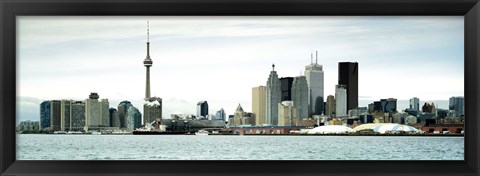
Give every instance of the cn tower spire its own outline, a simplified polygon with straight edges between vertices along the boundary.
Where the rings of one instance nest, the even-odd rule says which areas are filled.
[[[147,21],[147,54],[146,58],[149,59],[150,58],[149,51],[149,44],[150,46],[149,37],[149,21]]]
[[[146,68],[146,85],[145,100],[148,100],[150,97],[150,68],[153,64],[153,62],[150,57],[149,50],[150,43],[149,40],[149,21],[147,21],[147,54],[145,60],[143,61],[144,65]]]

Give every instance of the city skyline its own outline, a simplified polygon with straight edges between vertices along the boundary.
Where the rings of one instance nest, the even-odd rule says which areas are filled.
[[[319,51],[318,63],[322,65],[325,73],[324,96],[333,95],[338,76],[337,62],[358,62],[361,68],[359,75],[359,106],[368,106],[363,101],[376,101],[381,98],[396,98],[404,101],[416,96],[423,100],[446,100],[453,96],[463,96],[463,17],[327,17],[287,17],[218,17],[205,19],[200,17],[20,17],[19,22],[17,92],[20,120],[36,120],[22,117],[22,113],[33,112],[38,116],[39,105],[31,102],[52,99],[64,99],[85,100],[90,92],[97,92],[101,98],[109,98],[110,107],[116,107],[120,101],[129,100],[135,107],[142,108],[145,91],[145,69],[140,63],[145,59],[146,21],[150,21],[151,58],[155,64],[151,69],[151,94],[163,99],[164,117],[169,118],[171,113],[184,113],[195,114],[197,101],[209,101],[210,113],[224,108],[227,114],[233,114],[239,103],[247,112],[251,112],[251,89],[260,85],[264,86],[273,62],[280,78],[299,76],[305,66],[310,64],[310,55],[315,49]],[[390,86],[391,91],[385,91],[383,85]],[[394,64],[400,68],[385,68]],[[55,68],[47,67],[54,62]],[[337,36],[328,38],[328,34]],[[405,28],[394,29],[400,26]]]

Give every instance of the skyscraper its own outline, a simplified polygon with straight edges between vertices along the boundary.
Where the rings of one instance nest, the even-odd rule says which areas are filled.
[[[358,107],[358,63],[356,62],[339,62],[338,69],[338,84],[340,85],[344,85],[346,86],[347,96],[347,111]]]
[[[266,95],[267,87],[265,86],[260,86],[252,88],[252,113],[254,113],[256,117],[255,120],[255,125],[258,126],[265,124],[266,120]]]
[[[290,77],[283,77],[279,79],[281,84],[281,101],[291,101],[292,99],[292,86],[294,78]]]
[[[307,82],[309,90],[308,92],[309,102],[309,117],[312,115],[321,115],[323,111],[324,107],[323,108],[324,94],[324,74],[322,66],[318,64],[318,50],[316,53],[316,61],[317,62],[313,63],[313,53],[311,56],[311,64],[306,66],[305,67],[305,75]]]
[[[209,111],[208,113],[208,105],[207,101],[199,101],[197,104],[197,109],[196,107],[197,113],[197,119],[204,118],[208,115]]]
[[[40,130],[44,130],[46,128],[50,127],[50,117],[51,105],[50,101],[43,101],[40,105]]]
[[[296,109],[296,113],[295,117],[299,120],[306,119],[309,117],[308,110],[308,84],[305,76],[299,76],[294,78],[292,88],[292,97],[293,105]]]
[[[145,100],[147,101],[150,97],[150,68],[153,64],[153,62],[150,57],[149,50],[150,43],[149,40],[149,23],[147,20],[147,54],[145,60],[143,61],[144,65],[146,68],[146,85]]]
[[[131,102],[125,100],[125,101],[120,102],[117,109],[118,109],[119,118],[120,122],[120,128],[126,128],[127,120],[127,112],[129,107],[132,106]]]
[[[464,97],[459,96],[457,97],[451,97],[449,100],[449,110],[453,111],[453,116],[456,117],[462,116],[465,115],[464,112]]]
[[[348,93],[345,85],[336,85],[335,98],[336,102],[335,103],[336,109],[335,107],[336,116],[346,116],[348,111],[347,108],[347,99]]]
[[[266,100],[266,119],[265,123],[267,124],[276,125],[278,124],[278,105],[281,101],[281,90],[280,88],[281,84],[276,71],[274,69],[275,65],[273,63],[272,66],[272,71],[271,71],[268,79],[266,85],[267,85]]]
[[[415,97],[414,97],[410,99],[409,102],[409,108],[411,109],[415,109],[413,110],[419,111],[420,106],[419,105],[419,98]]]
[[[131,131],[135,130],[135,129],[140,127],[142,122],[141,121],[141,114],[139,110],[135,107],[134,106],[130,106],[127,111],[127,130]]]
[[[113,108],[111,108],[109,109],[110,119],[110,127],[120,127],[120,122],[119,115],[117,109]]]
[[[215,117],[214,121],[215,120],[221,120],[225,121],[226,119],[226,114],[223,108],[220,109],[220,110],[216,112]]]
[[[335,115],[336,113],[336,106],[335,97],[333,95],[329,95],[328,97],[327,95],[326,111],[326,115],[330,117],[332,117],[334,113]]]

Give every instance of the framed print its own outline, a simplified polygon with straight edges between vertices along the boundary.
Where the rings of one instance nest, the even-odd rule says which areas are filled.
[[[32,1],[1,2],[1,64],[1,155],[0,166],[2,175],[196,175],[251,174],[274,175],[404,175],[478,175],[478,115],[479,4],[476,0],[459,2],[451,0],[435,1],[265,1],[115,1],[101,2],[65,1]]]

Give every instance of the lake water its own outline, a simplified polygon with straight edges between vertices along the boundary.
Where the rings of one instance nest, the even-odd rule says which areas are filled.
[[[56,135],[34,134],[17,134],[17,160],[24,160],[464,160],[464,137],[425,137],[403,136],[218,136],[172,135]]]

